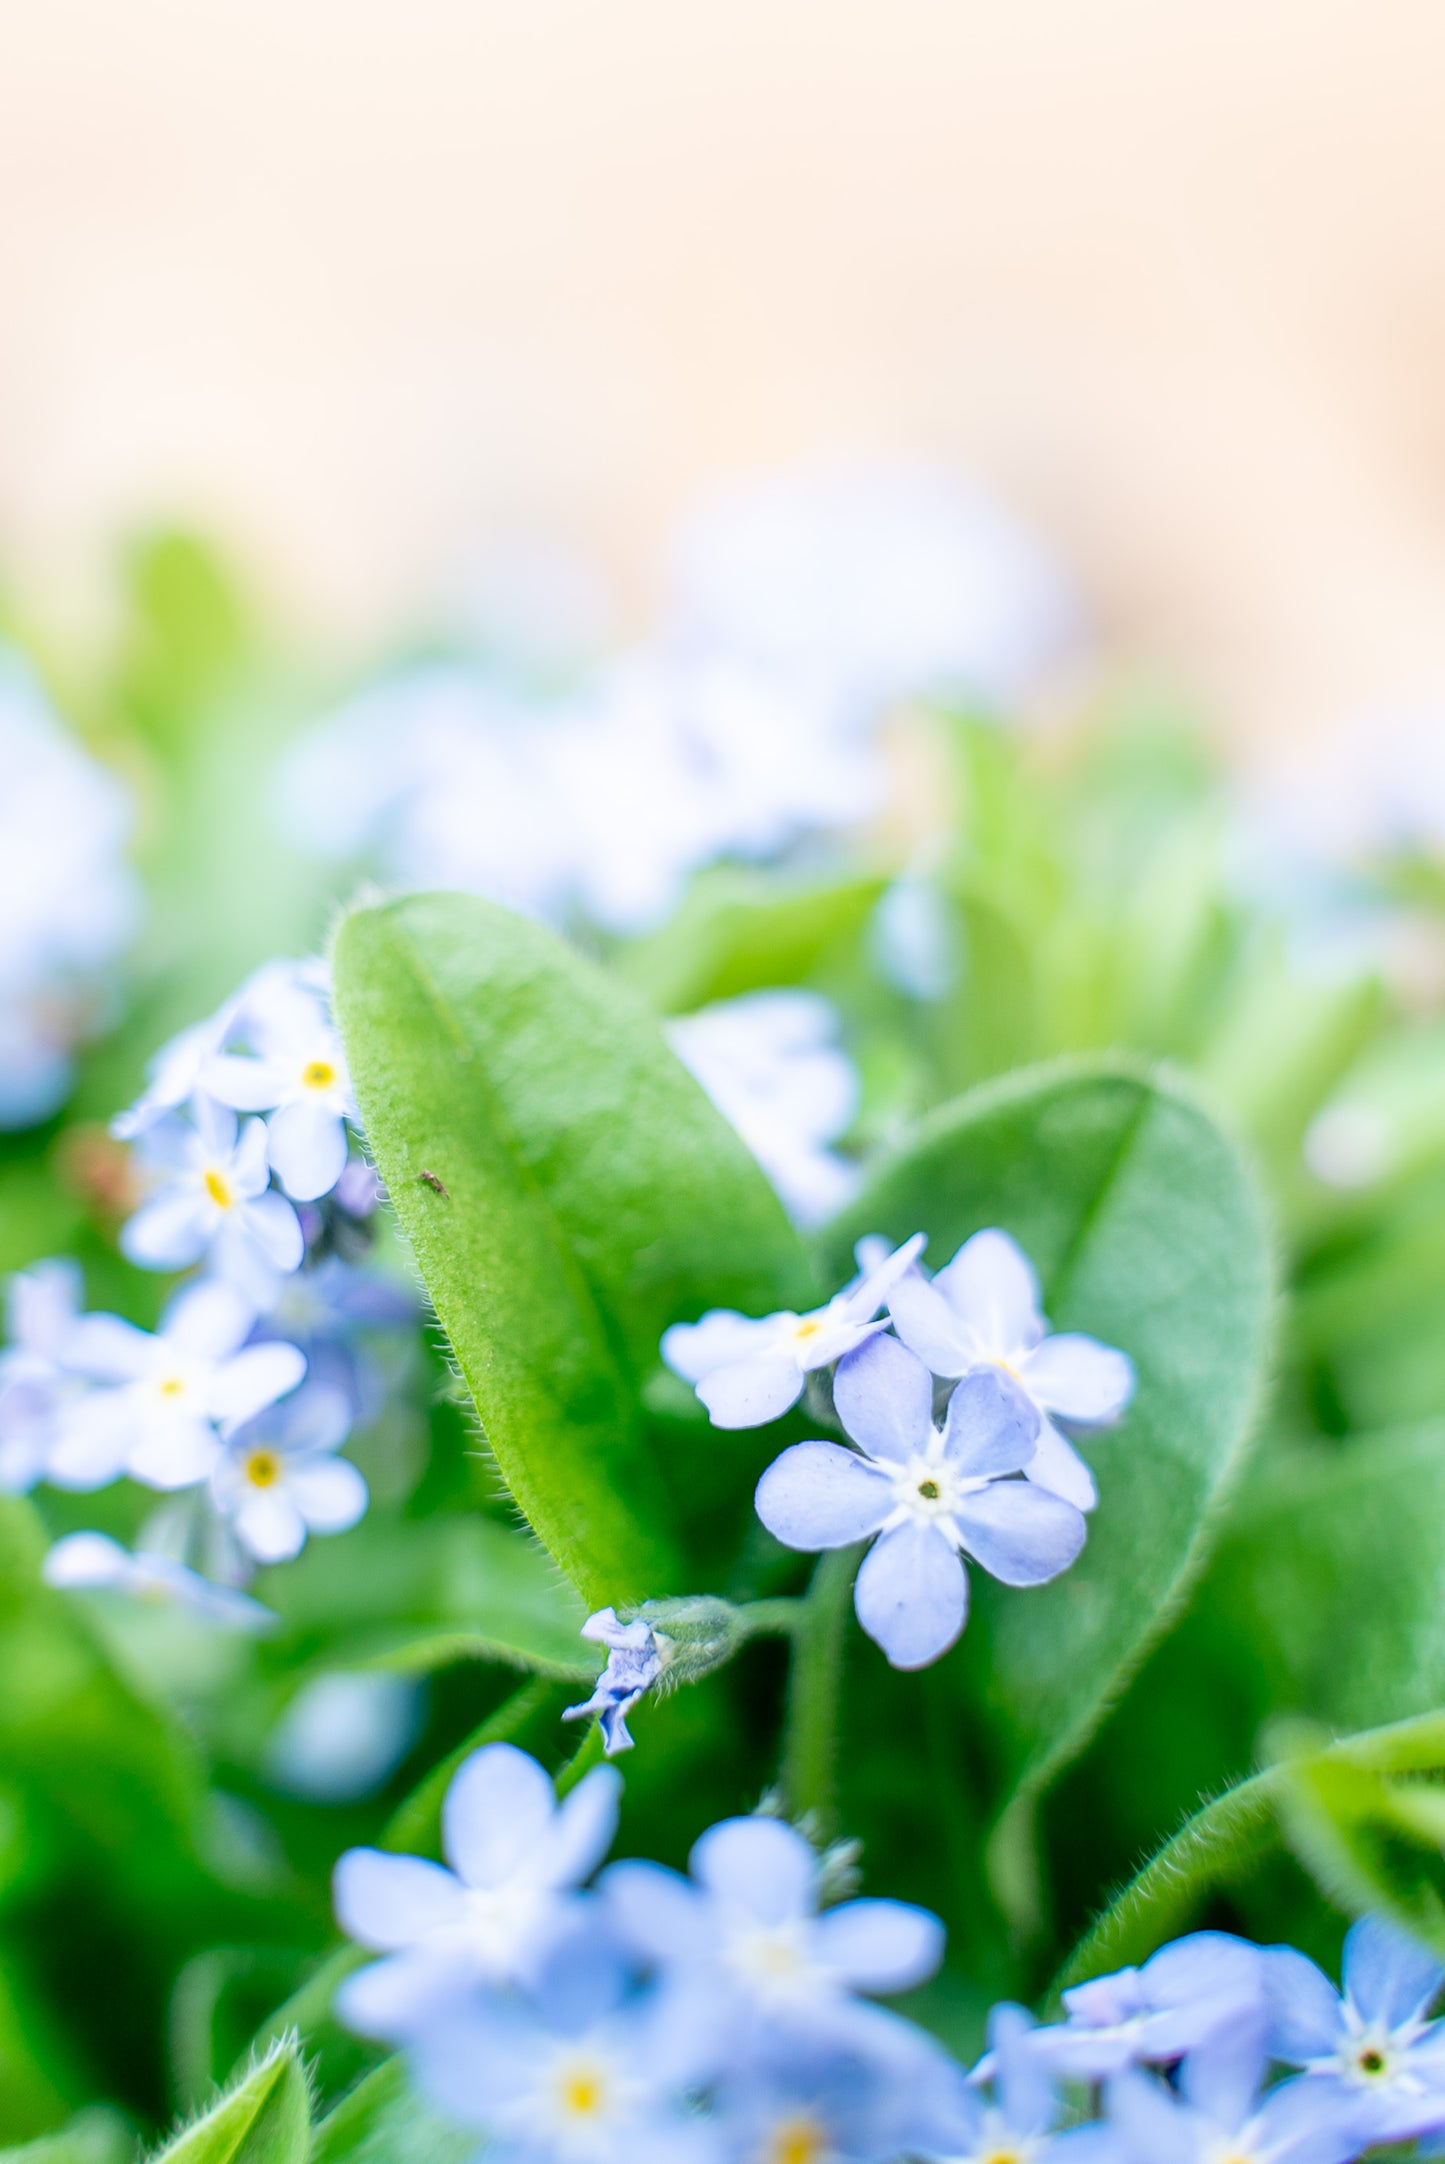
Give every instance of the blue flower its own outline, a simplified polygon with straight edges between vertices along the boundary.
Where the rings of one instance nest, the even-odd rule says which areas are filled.
[[[989,2019],[989,2054],[974,2074],[966,2106],[967,2121],[960,2140],[950,2150],[950,2164],[1044,2164],[1044,2159],[1072,2160],[1074,2164],[1109,2164],[1119,2154],[1112,2131],[1095,2125],[1057,2132],[1061,2109],[1053,2074],[1035,2047],[1038,2033],[1025,2009],[1006,2003],[995,2007]],[[991,2097],[982,2094],[985,2079],[991,2087]],[[1175,2164],[1173,2152],[1168,2152],[1168,2164]]]
[[[275,1297],[278,1278],[300,1266],[304,1246],[302,1228],[292,1203],[269,1187],[266,1127],[258,1118],[239,1128],[235,1112],[199,1095],[192,1100],[190,1121],[168,1116],[146,1131],[139,1149],[153,1179],[153,1190],[121,1229],[120,1246],[129,1260],[144,1268],[170,1271],[208,1259],[214,1269],[235,1283],[259,1310]]]
[[[41,1569],[46,1584],[65,1590],[117,1592],[138,1600],[172,1606],[220,1626],[255,1632],[271,1630],[279,1620],[271,1610],[242,1592],[215,1583],[168,1556],[142,1550],[131,1554],[111,1537],[96,1531],[81,1531],[63,1537],[49,1549]]]
[[[24,1492],[45,1476],[66,1408],[85,1392],[85,1384],[67,1369],[67,1352],[77,1322],[81,1291],[81,1272],[70,1259],[50,1258],[7,1280],[5,1298],[8,1342],[0,1354],[0,1493]]]
[[[801,1397],[808,1373],[827,1368],[886,1328],[886,1320],[875,1320],[898,1278],[911,1266],[926,1242],[921,1233],[867,1268],[824,1307],[802,1315],[787,1310],[754,1319],[729,1310],[711,1310],[695,1324],[676,1323],[665,1332],[660,1346],[666,1364],[692,1385],[717,1426],[742,1429],[765,1424],[783,1415]]]
[[[1300,2164],[1350,2164],[1371,2141],[1358,2098],[1300,2076],[1260,2093],[1268,2056],[1263,2027],[1248,2017],[1225,2027],[1183,2060],[1176,2091],[1139,2072],[1126,2072],[1109,2085],[1109,2122],[1123,2164]]]
[[[859,1569],[854,1596],[859,1622],[897,1668],[914,1669],[938,1659],[963,1631],[969,1589],[962,1554],[1014,1587],[1042,1584],[1073,1564],[1085,1540],[1085,1519],[1071,1504],[1042,1488],[1008,1477],[1028,1468],[1040,1426],[1036,1408],[1017,1383],[993,1367],[965,1377],[949,1400],[943,1428],[934,1427],[932,1379],[923,1364],[895,1339],[879,1336],[841,1362],[834,1384],[835,1410],[859,1451],[824,1441],[805,1441],[786,1450],[762,1476],[756,1494],[757,1513],[768,1530],[790,1547],[815,1552],[878,1536]]]
[[[589,1699],[565,1710],[562,1719],[571,1720],[597,1716],[601,1726],[605,1751],[609,1757],[634,1746],[625,1718],[662,1673],[666,1662],[656,1635],[648,1622],[640,1616],[623,1625],[612,1608],[608,1606],[588,1618],[581,1631],[581,1637],[608,1647],[607,1663]]]
[[[739,2164],[889,2164],[898,2157],[935,2154],[960,2148],[973,2121],[974,2098],[961,2068],[900,2022],[886,2037],[869,2036],[869,2050],[800,2044],[791,2036],[771,2051],[765,2038],[759,2055],[727,2070],[712,2092],[713,2111],[725,2154]]]
[[[211,1098],[238,1111],[267,1112],[266,1145],[269,1162],[287,1193],[296,1201],[311,1201],[331,1191],[348,1161],[347,1123],[360,1125],[340,1037],[330,1020],[324,1002],[324,978],[317,965],[276,963],[252,982],[245,1004],[244,1032],[249,1052],[217,1051],[202,1066],[200,1087]]]
[[[617,1863],[604,1872],[599,1889],[622,1940],[657,1974],[677,2021],[708,2038],[720,2067],[756,2049],[760,2039],[786,2032],[812,2040],[859,2043],[902,2024],[858,2002],[857,1993],[891,1994],[910,1988],[932,1974],[942,1957],[944,1932],[938,1919],[923,1909],[892,1900],[856,1899],[820,1912],[819,1858],[801,1834],[779,1820],[757,1816],[725,1820],[704,1832],[690,1853],[690,1878],[650,1861]]]
[[[485,2132],[488,2157],[514,2164],[707,2164],[717,2154],[708,2124],[686,2110],[681,2095],[685,2074],[652,2021],[652,2007],[635,1992],[629,1967],[605,1932],[585,1915],[544,1957],[534,1977],[520,1991],[482,1991],[436,2015],[410,2042],[409,2058],[420,2087],[449,2117]]]
[[[329,1384],[309,1381],[288,1400],[256,1416],[230,1435],[210,1478],[211,1505],[229,1524],[243,1551],[260,1564],[288,1560],[300,1553],[309,1532],[332,1534],[349,1529],[365,1514],[369,1499],[367,1484],[356,1466],[335,1454],[350,1432],[351,1412],[347,1398]]]
[[[1091,1472],[1054,1422],[1095,1429],[1119,1420],[1133,1395],[1135,1379],[1132,1364],[1124,1353],[1077,1333],[1050,1335],[1040,1309],[1039,1284],[1026,1255],[1004,1231],[990,1228],[973,1235],[931,1282],[916,1268],[903,1275],[890,1294],[891,1315],[900,1338],[940,1377],[962,1376],[992,1365],[1004,1369],[1029,1395],[1041,1414],[1038,1444],[1026,1476],[1087,1512],[1097,1500]]]
[[[1283,2062],[1302,2067],[1312,2090],[1363,2106],[1372,2141],[1396,2141],[1445,2127],[1445,2023],[1427,2019],[1445,1981],[1445,1965],[1382,1919],[1370,1916],[1352,1925],[1344,1945],[1342,1993],[1305,1955],[1284,1946],[1263,1952],[1271,2054]]]
[[[1166,2064],[1184,2056],[1224,2023],[1261,2011],[1265,1976],[1258,1948],[1225,1932],[1199,1932],[1168,1944],[1140,1967],[1129,1967],[1063,1992],[1067,2022],[1033,2032],[1033,2047],[1061,2077],[1095,2081],[1138,2063]]]
[[[449,1868],[423,1859],[366,1849],[349,1850],[337,1863],[333,1888],[337,1918],[347,1935],[388,1957],[350,1976],[337,1995],[337,2012],[360,2033],[400,2042],[481,1983],[506,1983],[532,1974],[570,1913],[572,1890],[588,1878],[610,1845],[616,1822],[621,1777],[611,1768],[596,1768],[558,1805],[550,1778],[532,1757],[507,1743],[487,1745],[466,1758],[449,1786],[442,1809],[442,1844]]]

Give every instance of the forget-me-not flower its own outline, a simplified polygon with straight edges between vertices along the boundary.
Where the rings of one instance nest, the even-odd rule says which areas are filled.
[[[1445,2022],[1428,2018],[1445,1982],[1445,1964],[1380,1917],[1365,1917],[1351,1926],[1344,1943],[1342,1992],[1303,1954],[1289,1947],[1266,1948],[1261,1956],[1270,2015],[1269,2047],[1274,2058],[1303,2068],[1311,2089],[1360,2106],[1372,2141],[1397,2141],[1445,2127]]]
[[[771,2047],[764,2036],[756,2053],[729,2067],[714,2088],[711,2105],[725,2156],[737,2164],[893,2164],[897,2158],[950,2154],[961,2147],[974,2118],[974,2100],[962,2069],[901,2022],[885,2034],[871,2033],[867,2050],[804,2042],[787,2033]]]
[[[1371,2140],[1357,2101],[1300,2076],[1261,2093],[1268,2058],[1262,2029],[1256,2021],[1246,2018],[1220,2030],[1183,2060],[1174,2090],[1138,2071],[1126,2071],[1108,2086],[1108,2123],[1122,2164],[1294,2164],[1351,2164]]]
[[[258,1563],[273,1563],[293,1558],[302,1550],[309,1532],[331,1535],[351,1528],[365,1513],[369,1499],[366,1481],[355,1465],[335,1455],[352,1428],[351,1408],[345,1395],[329,1385],[308,1380],[291,1398],[264,1411],[230,1434],[210,1476],[210,1498],[217,1513],[228,1521],[240,1546]]]
[[[1032,2031],[1031,2046],[1063,2078],[1097,2081],[1138,2063],[1169,2064],[1193,2049],[1223,2025],[1247,2016],[1262,2017],[1264,1972],[1259,1949],[1232,1934],[1204,1930],[1169,1943],[1141,1965],[1089,1980],[1062,1993],[1067,2021]]]
[[[1006,2003],[994,2007],[989,2022],[989,2052],[972,2077],[967,2104],[967,2124],[962,2140],[949,2149],[950,2164],[1045,2164],[1045,2159],[1072,2164],[1116,2164],[1118,2153],[1113,2134],[1097,2124],[1057,2131],[1061,2110],[1053,2070],[1033,2047],[1038,2033],[1029,2014],[1021,2007]],[[983,2094],[986,2080],[992,2094]]]
[[[1040,1421],[1025,1390],[995,1367],[968,1375],[955,1387],[941,1429],[934,1427],[932,1379],[924,1365],[897,1340],[880,1335],[841,1362],[834,1383],[835,1410],[858,1450],[821,1440],[794,1444],[761,1476],[756,1495],[757,1513],[770,1532],[790,1547],[811,1551],[842,1547],[877,1535],[858,1572],[854,1600],[859,1621],[896,1668],[920,1668],[941,1656],[962,1632],[969,1609],[965,1554],[1008,1586],[1034,1586],[1057,1576],[1075,1560],[1085,1540],[1085,1519],[1074,1506],[1047,1490],[1011,1476],[1028,1468]]]
[[[820,1860],[801,1834],[778,1819],[756,1816],[725,1820],[703,1833],[690,1852],[690,1878],[653,1862],[629,1861],[610,1866],[599,1883],[605,1904],[624,1941],[660,1976],[665,1993],[686,2013],[677,2017],[684,2028],[700,2021],[721,2066],[768,2032],[784,2029],[806,2038],[843,2042],[862,2039],[875,2024],[892,2027],[880,2010],[864,2008],[855,1995],[900,1993],[932,1975],[943,1955],[944,1931],[938,1919],[919,1907],[887,1899],[857,1899],[820,1911]]]
[[[447,1790],[442,1811],[442,1846],[448,1865],[366,1849],[350,1850],[337,1863],[333,1887],[337,1917],[347,1935],[387,1957],[348,1977],[337,1997],[338,2012],[359,2032],[395,2042],[412,2037],[438,2010],[481,1983],[507,1983],[532,1976],[572,1908],[575,1889],[592,1874],[614,1836],[621,1782],[615,1768],[594,1768],[559,1805],[550,1779],[536,1760],[508,1743],[483,1746],[464,1761]]]
[[[795,1222],[805,1227],[820,1224],[843,1206],[857,1186],[858,1170],[829,1147],[847,1130],[856,1110],[860,1087],[856,1067],[836,1042],[838,1019],[828,1000],[801,988],[767,989],[716,1003],[666,1024],[667,1041],[757,1159]]]
[[[940,1377],[962,1376],[989,1365],[1005,1369],[1029,1393],[1041,1416],[1038,1446],[1026,1476],[1087,1512],[1098,1500],[1092,1474],[1055,1422],[1095,1429],[1120,1419],[1134,1392],[1134,1369],[1126,1354],[1079,1333],[1049,1334],[1040,1309],[1039,1284],[1028,1258],[1007,1233],[992,1227],[974,1234],[930,1282],[917,1268],[905,1274],[892,1289],[888,1300],[898,1336]]]
[[[77,1318],[81,1291],[80,1267],[67,1258],[51,1258],[9,1278],[6,1288],[7,1345],[0,1352],[0,1492],[23,1493],[44,1476],[66,1407],[84,1392],[86,1385],[66,1368],[66,1356]]]
[[[239,1128],[235,1112],[201,1095],[192,1100],[190,1122],[170,1118],[147,1131],[142,1144],[143,1157],[157,1179],[156,1187],[122,1229],[119,1245],[128,1259],[148,1269],[179,1270],[208,1257],[214,1269],[233,1280],[261,1306],[274,1294],[277,1274],[295,1270],[301,1263],[304,1245],[301,1225],[291,1202],[269,1187],[266,1126],[257,1118]]]
[[[664,1656],[652,1626],[641,1616],[623,1624],[610,1606],[591,1615],[581,1629],[581,1637],[607,1647],[607,1662],[588,1700],[565,1710],[562,1719],[571,1720],[595,1716],[600,1722],[606,1754],[610,1757],[634,1746],[625,1718],[664,1671]]]
[[[661,1350],[668,1367],[693,1385],[715,1424],[729,1429],[764,1425],[785,1413],[802,1395],[808,1373],[828,1367],[888,1327],[886,1319],[875,1319],[896,1285],[924,1248],[926,1235],[919,1233],[865,1270],[824,1307],[802,1315],[785,1310],[757,1319],[726,1310],[711,1310],[695,1324],[676,1323],[664,1333]]]
[[[48,1479],[64,1488],[91,1489],[126,1474],[160,1489],[183,1487],[208,1477],[221,1454],[221,1437],[296,1387],[307,1369],[304,1354],[289,1344],[246,1345],[254,1310],[232,1287],[212,1279],[183,1288],[169,1304],[155,1334],[105,1312],[87,1315],[77,1323],[68,1348],[69,1366],[99,1385],[67,1414],[50,1456]]]
[[[421,2089],[449,2116],[486,2134],[486,2154],[513,2164],[707,2164],[717,2154],[707,2122],[684,2108],[679,2071],[665,2035],[657,2032],[615,1945],[592,1918],[579,1918],[520,1991],[483,1990],[443,2008],[409,2042],[409,2057]]]
[[[63,1537],[50,1548],[41,1567],[45,1583],[64,1590],[118,1592],[137,1600],[175,1607],[210,1623],[256,1633],[273,1628],[279,1619],[263,1604],[236,1589],[215,1583],[169,1556],[140,1550],[131,1553],[109,1536],[97,1531],[79,1531]]]
[[[252,1052],[219,1051],[206,1062],[200,1079],[203,1091],[238,1112],[267,1112],[266,1145],[269,1162],[287,1193],[296,1201],[314,1200],[334,1188],[348,1158],[346,1123],[360,1124],[341,1041],[320,997],[303,978],[301,964],[293,972],[278,964],[246,1001],[245,1030]]]

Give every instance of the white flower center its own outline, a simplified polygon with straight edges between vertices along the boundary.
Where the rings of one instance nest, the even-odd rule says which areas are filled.
[[[468,1942],[490,1973],[500,1976],[511,1972],[519,1946],[530,1936],[545,1901],[537,1888],[512,1880],[490,1888],[470,1888],[466,1890],[464,1928]]]
[[[729,1937],[725,1954],[729,1964],[742,1980],[764,1999],[793,1999],[810,1991],[822,1978],[813,1953],[807,1919],[792,1919],[770,1927],[751,1923],[736,1928]]]
[[[1341,2070],[1346,2079],[1359,2086],[1376,2087],[1392,2080],[1398,2072],[1398,2062],[1389,2034],[1375,2026],[1356,2033],[1342,2046],[1339,2056]]]
[[[987,1485],[985,1480],[962,1478],[942,1454],[941,1438],[937,1437],[925,1451],[915,1453],[902,1468],[891,1473],[895,1504],[892,1522],[897,1525],[907,1518],[934,1526],[957,1544],[959,1537],[953,1515],[963,1498]]]
[[[979,2148],[971,2156],[968,2164],[1032,2164],[1044,2154],[1044,2138],[1019,2135],[1004,2125],[997,2111],[990,2109],[987,2115]]]

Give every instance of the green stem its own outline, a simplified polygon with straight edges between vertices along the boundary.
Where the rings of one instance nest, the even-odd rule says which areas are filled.
[[[810,1813],[823,1836],[831,1834],[835,1813],[835,1761],[845,1633],[851,1588],[860,1551],[855,1546],[822,1554],[795,1622],[782,1769],[782,1785],[789,1812],[795,1819]]]
[[[747,1602],[738,1606],[735,1612],[747,1638],[762,1635],[792,1636],[797,1632],[806,1612],[806,1601],[793,1597],[778,1597]]]

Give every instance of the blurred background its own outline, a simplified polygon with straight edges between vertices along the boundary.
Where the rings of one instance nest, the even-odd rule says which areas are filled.
[[[1445,145],[1438,119],[1442,18],[1425,0],[1222,0],[1165,9],[1134,0],[888,0],[744,0],[680,7],[665,0],[407,0],[53,2],[11,15],[0,95],[0,557],[10,586],[66,624],[106,605],[108,546],[142,522],[177,517],[226,540],[297,625],[341,651],[372,651],[500,536],[544,531],[588,552],[616,586],[625,622],[646,620],[677,518],[720,479],[819,453],[908,450],[956,461],[1011,502],[1067,557],[1115,651],[1188,684],[1245,757],[1294,759],[1383,710],[1420,712],[1445,693],[1445,278]]]

